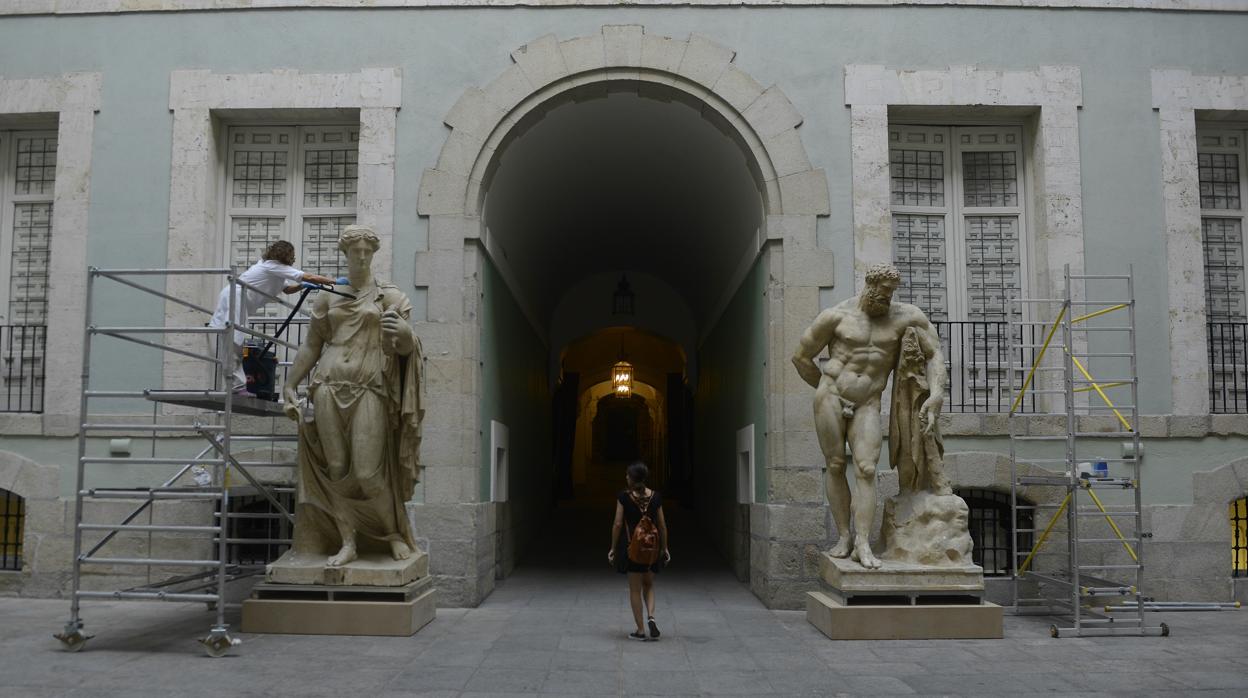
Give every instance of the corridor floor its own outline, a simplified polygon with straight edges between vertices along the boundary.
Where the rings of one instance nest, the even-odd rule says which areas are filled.
[[[436,620],[412,638],[386,638],[241,635],[244,643],[224,659],[208,659],[191,639],[203,635],[212,620],[202,605],[105,602],[83,605],[87,631],[97,635],[80,654],[63,653],[52,638],[68,615],[68,601],[0,598],[0,696],[368,696],[374,698],[409,695],[471,696],[552,694],[599,695],[852,695],[1045,693],[1091,695],[1244,695],[1248,682],[1248,611],[1158,614],[1173,630],[1170,638],[1050,639],[1045,619],[1006,617],[1006,639],[969,641],[831,642],[806,622],[802,611],[768,611],[726,568],[673,506],[673,565],[660,575],[657,587],[662,640],[642,643],[624,638],[631,627],[623,578],[606,566],[610,509],[561,507],[546,529],[550,534],[478,609],[439,609]]]

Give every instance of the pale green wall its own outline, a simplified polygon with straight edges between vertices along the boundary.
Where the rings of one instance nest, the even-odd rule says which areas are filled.
[[[733,550],[733,545],[728,538],[736,508],[737,430],[754,424],[755,476],[755,501],[765,503],[767,496],[766,469],[767,465],[766,344],[766,300],[767,282],[765,255],[760,255],[712,331],[708,334],[698,350],[699,375],[695,395],[694,493],[699,514],[722,550]]]
[[[683,37],[694,31],[736,50],[736,65],[765,85],[779,85],[805,118],[800,134],[813,165],[827,170],[833,215],[819,220],[820,243],[836,251],[837,298],[852,294],[852,223],[849,116],[844,104],[843,65],[851,63],[932,69],[967,63],[989,68],[1032,69],[1041,64],[1072,64],[1082,69],[1084,105],[1079,115],[1087,269],[1119,270],[1134,262],[1138,277],[1142,409],[1146,413],[1167,413],[1170,403],[1164,232],[1157,116],[1151,109],[1150,68],[1184,68],[1198,74],[1248,74],[1248,14],[931,7],[865,8],[616,8],[512,8],[208,12],[12,18],[0,19],[0,70],[6,79],[50,76],[73,71],[103,72],[102,106],[96,120],[90,216],[89,262],[96,265],[161,266],[166,260],[171,128],[168,88],[170,71],[182,68],[247,73],[288,68],[311,72],[353,72],[370,66],[399,66],[403,71],[403,107],[398,114],[394,278],[409,293],[414,285],[412,255],[426,245],[427,221],[416,216],[416,192],[423,169],[433,166],[448,130],[441,120],[468,86],[485,85],[511,64],[510,51],[546,33],[566,38],[596,33],[603,24],[639,23],[651,33]],[[127,349],[110,352],[94,373],[120,385],[146,381],[158,373],[154,353]],[[1173,458],[1175,494],[1191,472],[1226,455],[1218,440],[1184,443],[1185,458]],[[161,302],[108,304],[109,321],[160,322]],[[72,463],[73,448],[67,444],[54,457]]]
[[[483,265],[482,283],[480,360],[482,373],[480,411],[481,501],[489,501],[489,480],[491,464],[491,419],[506,424],[509,430],[509,497],[512,522],[522,526],[544,513],[552,494],[553,467],[551,457],[551,399],[547,374],[547,349],[521,311],[493,264],[487,258]]]

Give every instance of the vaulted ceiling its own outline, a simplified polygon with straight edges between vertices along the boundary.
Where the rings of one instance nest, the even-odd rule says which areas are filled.
[[[501,247],[521,289],[542,320],[547,322],[555,303],[575,281],[591,274],[607,271],[641,270],[664,279],[684,296],[700,324],[707,322],[747,249],[755,244],[762,213],[761,197],[739,146],[691,105],[640,95],[635,88],[603,93],[593,100],[571,101],[552,107],[504,148],[487,190],[486,217],[490,237]]]

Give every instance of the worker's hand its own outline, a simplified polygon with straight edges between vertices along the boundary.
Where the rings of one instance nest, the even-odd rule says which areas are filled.
[[[615,549],[609,549],[607,557],[609,564],[614,564],[615,556]]]
[[[410,354],[414,348],[414,342],[411,327],[395,310],[387,310],[381,314],[381,323],[383,343],[383,350],[389,353],[395,353],[402,356]]]
[[[298,395],[294,386],[286,386],[283,390],[283,407],[285,415],[293,421],[299,421]]]

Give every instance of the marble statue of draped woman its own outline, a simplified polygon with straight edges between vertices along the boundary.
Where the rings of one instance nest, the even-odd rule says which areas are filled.
[[[347,259],[350,285],[339,289],[356,297],[320,293],[314,302],[307,334],[289,374],[285,394],[288,413],[298,399],[293,390],[314,365],[299,430],[297,502],[300,506],[294,536],[295,551],[330,555],[327,566],[348,565],[363,550],[387,550],[397,561],[409,558],[415,546],[404,506],[417,482],[421,416],[421,348],[410,326],[411,302],[395,285],[375,280],[369,267],[380,242],[370,228],[352,225],[343,232],[339,244]]]

